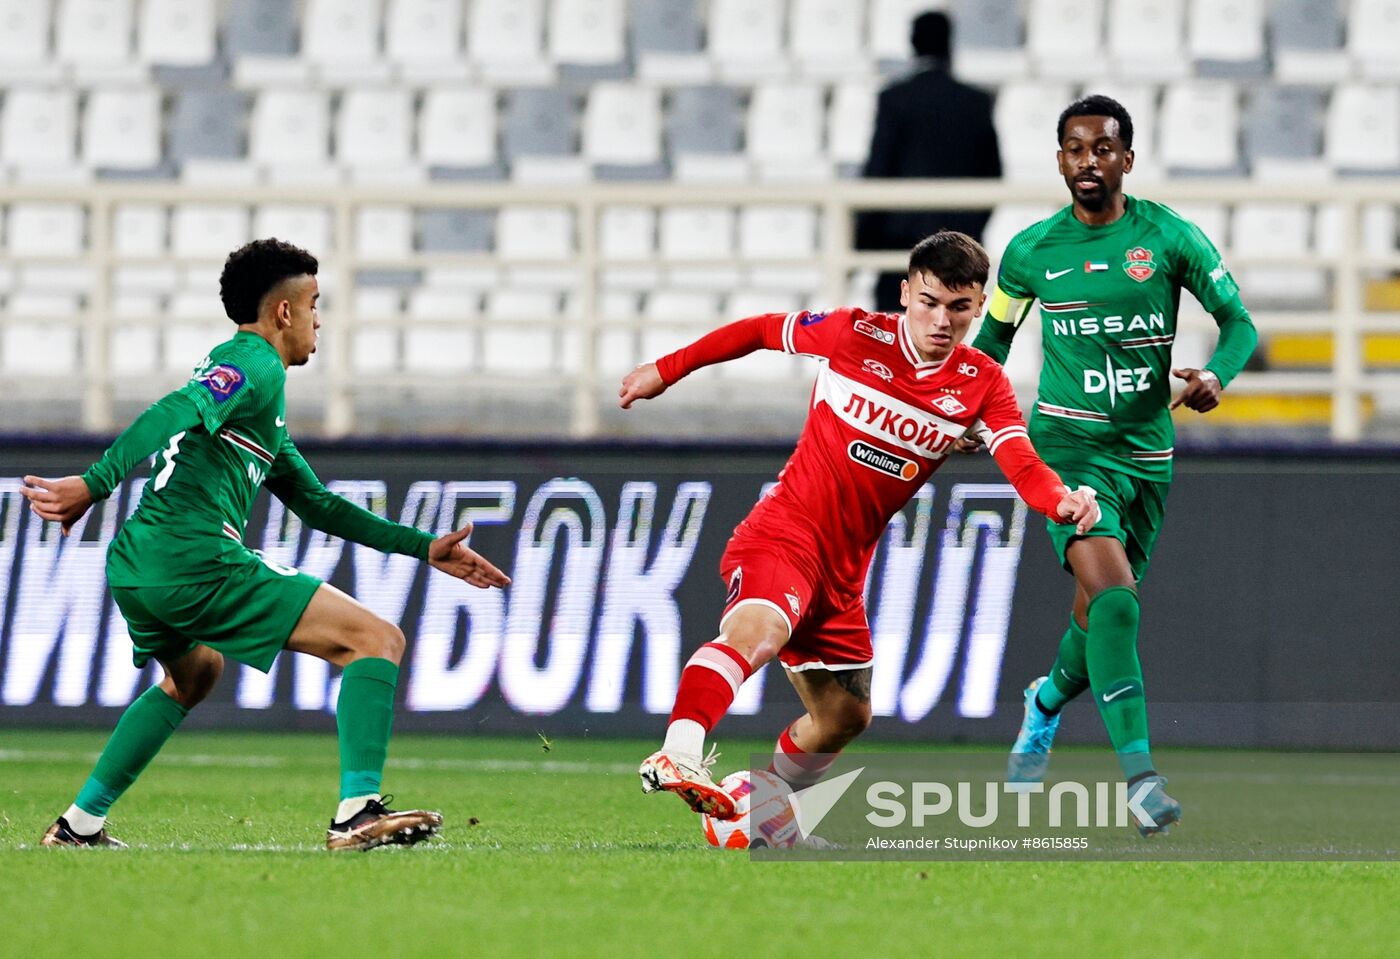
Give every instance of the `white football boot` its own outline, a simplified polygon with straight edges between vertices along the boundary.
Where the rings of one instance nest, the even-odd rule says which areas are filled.
[[[644,760],[639,769],[643,792],[647,793],[665,791],[678,794],[695,812],[725,821],[737,818],[738,814],[735,800],[714,782],[710,769],[719,757],[713,746],[709,754],[702,759],[699,754],[688,754],[660,749]]]

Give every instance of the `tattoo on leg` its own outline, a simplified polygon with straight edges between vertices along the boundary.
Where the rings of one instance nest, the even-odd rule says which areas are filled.
[[[849,670],[832,670],[831,674],[835,682],[844,689],[861,704],[868,704],[871,698],[872,668],[868,667],[863,669]]]

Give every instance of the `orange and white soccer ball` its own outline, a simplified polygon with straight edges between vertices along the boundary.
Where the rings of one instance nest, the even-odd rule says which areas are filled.
[[[767,771],[740,770],[725,777],[718,785],[735,799],[739,815],[733,820],[721,820],[702,814],[702,831],[711,846],[730,849],[745,849],[764,846],[782,848],[792,847],[800,836],[790,799],[791,790],[781,778]],[[751,777],[762,780],[759,805],[753,809],[751,802],[756,787]]]

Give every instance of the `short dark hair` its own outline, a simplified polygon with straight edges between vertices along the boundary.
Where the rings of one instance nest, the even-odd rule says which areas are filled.
[[[986,285],[989,272],[989,258],[987,252],[976,240],[964,233],[945,229],[938,231],[919,242],[910,253],[908,270],[909,276],[930,272],[950,289],[966,288],[974,284]]]
[[[262,299],[284,280],[301,275],[316,275],[319,265],[317,259],[303,248],[273,238],[252,241],[230,254],[224,265],[220,280],[220,295],[228,318],[241,325],[256,322]]]
[[[917,56],[935,58],[942,61],[950,61],[952,26],[949,17],[941,11],[931,11],[920,14],[913,22],[911,29],[911,44]]]
[[[1113,118],[1118,122],[1119,133],[1125,149],[1131,149],[1133,141],[1133,122],[1126,108],[1116,100],[1104,95],[1090,95],[1071,103],[1060,115],[1057,128],[1057,143],[1063,143],[1067,124],[1071,118],[1083,116],[1101,116]]]

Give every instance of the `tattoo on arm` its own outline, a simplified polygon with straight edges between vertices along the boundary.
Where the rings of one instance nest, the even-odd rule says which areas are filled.
[[[863,704],[869,704],[871,696],[872,668],[868,667],[863,669],[849,670],[831,670],[833,680],[859,702]]]

